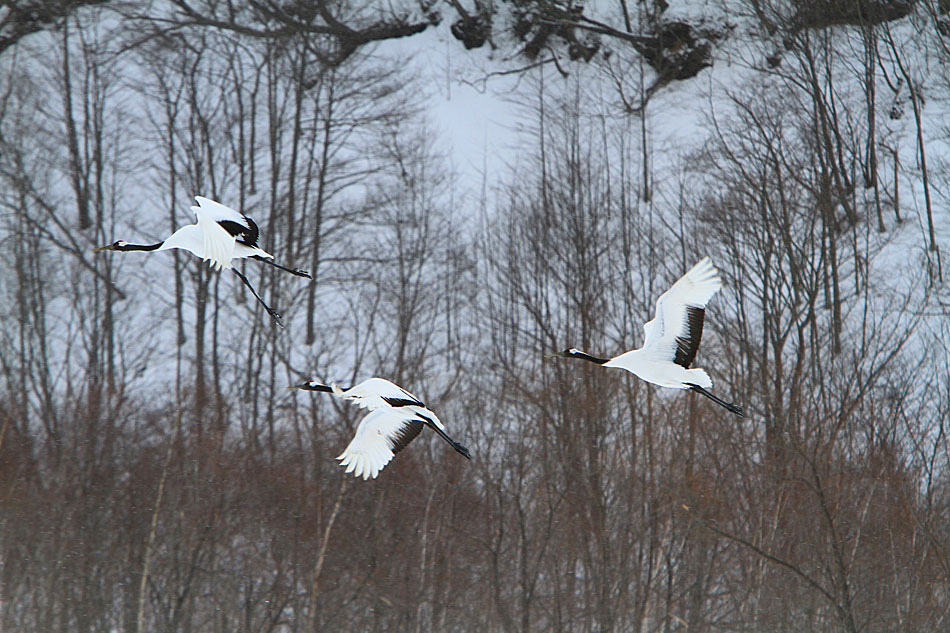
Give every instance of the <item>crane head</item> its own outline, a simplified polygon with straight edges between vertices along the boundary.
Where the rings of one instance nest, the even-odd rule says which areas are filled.
[[[318,383],[315,381],[308,381],[295,385],[289,386],[288,389],[299,389],[311,391],[331,392],[331,388],[325,385]]]
[[[100,247],[94,248],[92,252],[111,251],[121,251],[125,250],[129,243],[121,239],[114,242],[114,243]]]

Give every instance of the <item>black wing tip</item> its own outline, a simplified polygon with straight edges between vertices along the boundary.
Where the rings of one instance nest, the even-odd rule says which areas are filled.
[[[419,435],[423,426],[423,422],[417,419],[413,419],[408,421],[404,427],[396,433],[396,435],[393,439],[391,449],[395,455],[403,449]]]
[[[686,336],[676,338],[677,347],[673,361],[676,364],[688,369],[695,359],[701,340],[704,322],[705,308],[697,306],[686,305],[686,315],[687,331]]]
[[[391,397],[384,397],[381,398],[388,404],[393,407],[416,406],[425,408],[425,404],[417,400],[413,400],[405,398]],[[431,424],[432,420],[419,413],[419,417],[424,419],[424,421]]]
[[[243,216],[247,223],[247,227],[238,222],[231,220],[218,220],[218,224],[223,228],[240,243],[252,248],[257,247],[260,233],[257,224],[251,219],[246,216]]]

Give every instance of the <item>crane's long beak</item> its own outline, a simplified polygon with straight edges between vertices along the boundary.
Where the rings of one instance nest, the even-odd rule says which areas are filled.
[[[563,357],[565,353],[561,352],[554,352],[552,353],[546,354],[545,353],[544,358],[550,358]]]
[[[113,246],[111,244],[92,249],[92,252],[99,252],[104,251],[113,250]]]
[[[288,390],[299,389],[305,389],[308,385],[307,381],[296,385],[292,385],[287,387]]]

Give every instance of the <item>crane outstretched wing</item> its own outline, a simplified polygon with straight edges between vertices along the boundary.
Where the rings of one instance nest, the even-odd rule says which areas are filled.
[[[236,212],[205,198],[197,197],[201,207],[190,207],[195,212],[202,239],[202,251],[200,255],[204,260],[209,260],[212,267],[220,269],[225,268],[231,268],[231,264],[234,254],[235,237],[226,230],[220,223],[218,218],[222,216],[218,211],[218,206],[234,213]],[[205,204],[213,202],[213,206]]]
[[[202,218],[215,222],[238,242],[252,248],[257,247],[260,233],[259,228],[253,220],[234,209],[213,200],[200,196],[194,197],[200,206],[191,207],[201,222]]]
[[[247,219],[244,215],[232,208],[218,202],[202,196],[195,196],[195,199],[198,203],[199,207],[192,207],[196,214],[200,211],[208,218],[217,222],[224,221],[234,222],[248,228]]]
[[[396,408],[413,406],[423,408],[427,407],[423,402],[411,393],[388,380],[381,378],[376,377],[365,380],[348,391],[348,395],[362,408],[374,410],[384,406]]]
[[[367,415],[359,424],[354,437],[338,459],[347,472],[364,479],[376,478],[381,470],[392,460],[393,456],[410,443],[420,432],[424,423],[409,411],[404,412],[397,409],[376,409]]]
[[[722,286],[721,278],[709,258],[705,257],[686,273],[668,290],[657,299],[655,317],[644,325],[645,338],[642,349],[655,355],[658,359],[669,360],[686,368],[693,362],[700,343],[703,327],[705,307],[709,300]]]

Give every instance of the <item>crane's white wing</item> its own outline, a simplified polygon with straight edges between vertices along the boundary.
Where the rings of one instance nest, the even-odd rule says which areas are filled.
[[[346,469],[346,473],[351,473],[364,479],[376,478],[381,470],[391,461],[395,453],[399,452],[420,433],[424,422],[415,418],[413,412],[405,412],[393,409],[377,409],[366,416],[360,423],[354,437],[341,455],[337,458]]]
[[[721,278],[709,258],[705,257],[685,274],[668,290],[658,298],[654,318],[644,325],[645,338],[642,349],[658,360],[668,360],[687,368],[695,357],[701,339],[705,307],[709,300],[722,286]]]
[[[250,228],[247,218],[240,212],[216,201],[200,196],[196,196],[195,199],[200,206],[191,208],[201,220],[200,212],[207,218],[217,222],[224,221],[228,221],[237,223],[246,228]]]
[[[238,222],[243,226],[247,226],[246,219],[239,213],[225,206],[203,197],[196,197],[200,206],[192,208],[197,218],[197,224],[202,234],[202,258],[210,261],[211,266],[219,269],[226,268],[231,268],[231,262],[234,256],[236,237],[227,231],[220,223],[221,221]]]
[[[259,248],[260,231],[254,220],[231,208],[212,200],[197,195],[196,199],[199,203],[199,207],[192,207],[201,224],[202,218],[207,222],[214,221],[229,234],[235,238],[235,244],[232,254],[232,258],[261,257],[268,259],[273,259],[272,255]]]
[[[196,225],[188,225],[178,229],[167,239],[162,244],[159,248],[158,251],[176,248],[186,250],[203,259],[205,258],[204,251],[204,240],[201,229]]]
[[[354,400],[359,407],[371,410],[383,408],[416,407],[425,408],[425,404],[409,392],[388,380],[376,377],[366,380],[345,391],[344,397]]]

